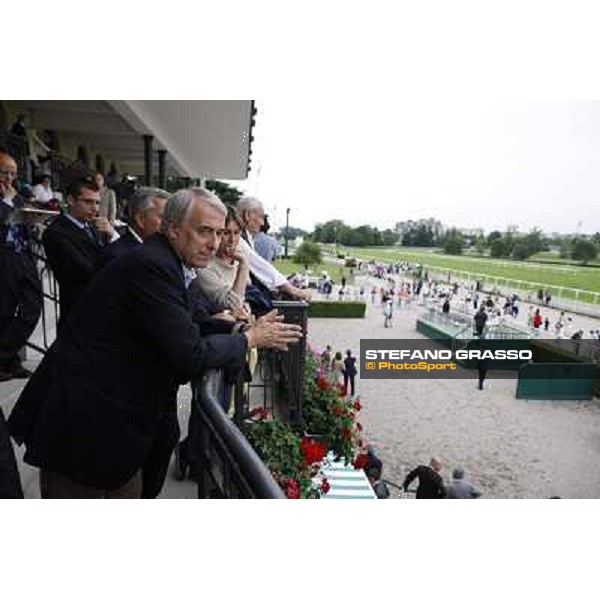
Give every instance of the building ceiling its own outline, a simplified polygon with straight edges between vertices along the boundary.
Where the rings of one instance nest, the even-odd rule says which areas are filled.
[[[144,172],[144,152],[143,135],[153,135],[153,150],[167,149],[167,173],[191,178],[202,177],[230,179],[243,179],[248,175],[253,105],[253,101],[159,101],[137,100],[133,101],[45,100],[24,100],[15,102],[21,111],[27,114],[32,127],[38,129],[52,129],[81,139],[81,143],[109,156],[129,172],[140,174]],[[157,168],[157,153],[154,152],[154,173]]]

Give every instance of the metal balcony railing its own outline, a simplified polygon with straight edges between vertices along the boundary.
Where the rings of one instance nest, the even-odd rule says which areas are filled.
[[[303,336],[299,342],[290,346],[287,352],[267,349],[258,351],[258,359],[251,383],[239,379],[235,387],[235,405],[234,420],[239,421],[252,408],[261,405],[277,418],[289,423],[300,430],[304,429],[304,421],[302,415],[302,393],[304,382],[308,312],[308,304],[303,301],[274,301],[274,306],[285,319],[285,322],[301,325]]]
[[[217,371],[207,371],[194,386],[193,405],[190,421],[190,427],[195,433],[191,437],[195,462],[194,466],[198,483],[198,498],[244,498],[281,499],[285,498],[282,490],[239,428],[225,413],[219,401],[224,383],[222,373]]]

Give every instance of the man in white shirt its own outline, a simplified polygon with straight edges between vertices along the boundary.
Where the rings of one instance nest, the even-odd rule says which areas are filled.
[[[244,196],[237,201],[237,209],[245,228],[240,241],[239,251],[246,257],[252,275],[271,291],[283,292],[296,299],[310,301],[311,295],[309,291],[300,289],[294,286],[270,263],[266,261],[257,254],[254,249],[253,236],[259,233],[264,223],[264,207],[258,199],[252,197]]]
[[[49,202],[54,198],[54,194],[51,188],[51,179],[49,175],[45,175],[38,184],[34,186],[33,191],[35,196],[35,200],[40,203],[45,204]]]

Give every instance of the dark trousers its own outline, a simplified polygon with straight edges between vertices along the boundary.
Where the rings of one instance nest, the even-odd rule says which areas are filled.
[[[3,249],[0,254],[0,370],[10,371],[20,366],[19,351],[26,343],[35,328],[41,313],[43,297],[40,280],[33,260],[26,253],[18,254],[9,249]]]
[[[354,396],[355,392],[355,375],[350,375],[346,373],[344,373],[344,388],[347,392],[348,388],[348,383],[350,383],[350,395]]]
[[[19,499],[23,498],[23,493],[14,453],[3,412],[0,408],[0,499]]]
[[[153,499],[157,497],[162,490],[167,475],[172,453],[179,439],[180,432],[177,417],[175,411],[163,413],[161,417],[155,439],[150,451],[144,463],[142,470],[143,489],[142,496],[145,499]]]
[[[137,499],[141,498],[142,492],[142,476],[139,470],[134,474],[130,480],[120,487],[114,490],[105,490],[93,488],[76,482],[63,475],[53,472],[47,471],[42,469],[40,472],[40,485],[41,497],[44,499]]]
[[[482,368],[478,369],[479,382],[478,386],[480,390],[483,390],[483,384],[487,374],[487,368],[483,369]]]

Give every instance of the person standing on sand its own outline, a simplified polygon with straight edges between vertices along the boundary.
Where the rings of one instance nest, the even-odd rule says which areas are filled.
[[[482,495],[480,490],[475,487],[471,484],[464,480],[464,470],[461,468],[455,468],[453,472],[453,481],[446,488],[446,499],[474,499],[478,498]]]
[[[384,310],[384,327],[389,328],[393,327],[393,321],[392,323],[393,315],[393,310],[392,301],[388,300],[385,305]]]
[[[446,492],[442,477],[439,473],[442,467],[442,463],[435,458],[431,458],[430,466],[420,465],[411,471],[404,480],[403,486],[404,492],[407,492],[410,484],[414,479],[418,478],[419,482],[416,493],[416,499],[440,499],[445,498]]]

